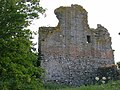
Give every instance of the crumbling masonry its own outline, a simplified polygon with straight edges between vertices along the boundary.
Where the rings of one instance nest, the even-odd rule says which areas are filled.
[[[88,24],[87,17],[87,12],[82,6],[76,5],[72,5],[69,7],[60,7],[55,10],[56,17],[58,18],[59,22],[57,26],[55,27],[40,27],[39,30],[39,52],[42,59],[41,61],[41,65],[46,71],[46,76],[45,80],[48,81],[54,81],[59,83],[63,83],[78,86],[83,84],[87,84],[92,83],[97,75],[97,71],[98,67],[106,66],[114,64],[114,60],[113,51],[111,47],[111,39],[110,34],[109,34],[107,29],[102,26],[103,25],[98,24],[96,29],[90,28]]]

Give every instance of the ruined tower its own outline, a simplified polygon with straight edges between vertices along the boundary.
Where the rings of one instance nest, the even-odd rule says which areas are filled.
[[[60,7],[55,10],[56,17],[58,18],[59,22],[57,26],[55,27],[40,27],[39,30],[39,52],[41,56],[42,60],[41,61],[41,65],[46,71],[46,81],[54,81],[60,83],[64,83],[74,85],[80,85],[88,83],[92,83],[92,82],[96,76],[96,74],[98,67],[114,64],[114,60],[113,51],[111,47],[111,39],[110,34],[109,34],[107,29],[102,26],[103,25],[98,24],[96,29],[93,29],[89,27],[87,19],[87,12],[82,6],[76,5],[72,5],[69,7]]]

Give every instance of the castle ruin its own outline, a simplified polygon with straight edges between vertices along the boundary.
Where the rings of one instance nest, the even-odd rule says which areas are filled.
[[[82,6],[78,5],[72,5],[69,7],[60,7],[58,8],[54,11],[59,21],[58,25],[55,27],[40,27],[39,30],[39,52],[42,59],[41,61],[41,65],[46,71],[46,75],[45,80],[48,81],[53,81],[77,86],[85,84],[92,83],[97,75],[96,75],[98,67],[106,66],[114,64],[114,58],[113,51],[111,47],[111,38],[109,33],[107,29],[101,25],[99,24],[98,24],[96,29],[90,28],[88,24],[87,17],[87,12]]]

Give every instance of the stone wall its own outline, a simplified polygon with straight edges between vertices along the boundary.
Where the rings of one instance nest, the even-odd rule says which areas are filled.
[[[95,78],[98,67],[105,65],[109,65],[114,64],[114,60],[113,51],[111,47],[111,38],[106,28],[99,24],[98,24],[96,29],[91,29],[88,24],[87,17],[87,12],[82,6],[76,5],[71,5],[71,7],[60,7],[56,9],[55,10],[56,17],[58,18],[59,22],[57,26],[55,27],[40,27],[39,30],[39,53],[41,53],[42,58],[41,65],[46,71],[46,81],[54,81],[60,83],[64,83],[73,85],[78,86],[84,84],[86,84],[93,83]]]

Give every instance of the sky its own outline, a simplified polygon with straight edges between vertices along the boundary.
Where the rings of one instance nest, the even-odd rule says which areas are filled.
[[[106,29],[107,27],[108,33],[109,31],[111,38],[112,36],[112,47],[114,51],[115,49],[114,54],[115,62],[119,62],[120,60],[120,40],[119,42],[120,38],[120,35],[117,34],[120,32],[120,0],[41,0],[40,3],[43,8],[46,8],[46,10],[45,14],[41,15],[40,14],[40,18],[39,20],[35,20],[31,26],[30,28],[34,30],[34,31],[38,31],[38,28],[41,26],[56,26],[58,23],[58,21],[54,13],[54,9],[55,9],[61,6],[71,6],[71,4],[77,4],[82,6],[87,10],[88,14],[88,23],[91,29],[92,28],[96,28],[98,23],[99,24],[103,25]],[[34,41],[35,42],[37,42],[38,37],[36,35]]]

